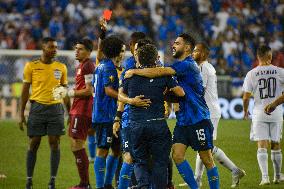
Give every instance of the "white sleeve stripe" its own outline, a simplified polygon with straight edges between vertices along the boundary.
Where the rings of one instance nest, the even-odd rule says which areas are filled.
[[[84,75],[85,81],[85,83],[91,83],[93,79],[93,74],[87,74],[89,75]]]

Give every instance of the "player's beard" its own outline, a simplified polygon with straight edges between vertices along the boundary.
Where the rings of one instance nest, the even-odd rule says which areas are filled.
[[[174,55],[173,53],[173,58],[177,58],[176,59],[180,58],[183,54],[183,52],[181,51],[176,51]]]

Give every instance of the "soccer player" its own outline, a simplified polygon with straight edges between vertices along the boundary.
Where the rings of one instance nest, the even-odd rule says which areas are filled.
[[[195,47],[193,51],[192,56],[199,66],[203,82],[203,85],[205,89],[205,100],[210,112],[210,118],[214,128],[213,135],[213,140],[217,140],[217,129],[220,117],[221,117],[221,112],[218,100],[217,83],[216,71],[212,65],[208,62],[208,58],[210,51],[208,46],[204,43],[198,43]],[[227,156],[223,151],[223,150],[215,146],[212,151],[213,158],[226,168],[231,171],[232,175],[232,183],[231,187],[234,188],[239,185],[239,181],[245,174],[245,172],[236,166]],[[199,155],[197,154],[196,162],[195,177],[200,188],[201,184],[201,180],[204,170],[204,166],[201,160]]]
[[[74,97],[73,103],[71,107],[70,113],[70,117],[69,134],[71,142],[71,149],[75,157],[77,167],[80,178],[80,184],[71,188],[72,189],[87,189],[91,188],[89,181],[89,162],[87,154],[84,146],[88,134],[88,130],[92,127],[92,105],[93,101],[92,92],[92,84],[91,84],[95,67],[93,62],[91,61],[90,56],[93,49],[93,42],[88,39],[82,39],[76,43],[75,50],[75,55],[80,64],[76,69],[75,84],[75,88],[68,91],[67,94],[70,97]]]
[[[210,118],[210,114],[204,98],[204,88],[202,85],[202,80],[199,69],[195,61],[190,56],[195,45],[195,40],[188,34],[180,34],[175,41],[172,48],[173,50],[173,57],[177,59],[175,63],[169,67],[139,69],[129,70],[126,74],[126,78],[136,75],[144,76],[150,78],[159,77],[167,75],[176,75],[179,84],[184,90],[186,99],[179,102],[180,110],[177,114],[177,124],[174,130],[172,153],[173,158],[179,172],[183,179],[190,187],[195,189],[198,188],[197,184],[194,178],[193,172],[189,164],[185,158],[185,153],[188,146],[190,146],[196,151],[198,151],[202,161],[207,169],[207,173],[209,184],[211,189],[219,188],[219,177],[217,168],[214,163],[211,150],[213,149],[213,127]]]
[[[129,143],[131,146],[131,152],[134,158],[134,168],[135,174],[138,184],[138,188],[145,188],[162,189],[167,188],[167,169],[169,158],[171,143],[171,135],[164,116],[165,111],[163,93],[167,89],[173,92],[178,96],[184,96],[185,94],[182,88],[178,86],[172,77],[162,77],[154,79],[139,76],[135,76],[125,81],[121,90],[128,95],[130,99],[124,96],[123,94],[119,95],[119,100],[130,104],[129,117]],[[150,43],[138,48],[138,62],[142,68],[145,67],[156,67],[156,63],[158,59],[158,53],[155,46]],[[133,101],[141,95],[144,96],[145,100],[149,100],[150,104],[144,103],[147,108],[141,107],[137,107]],[[152,161],[152,168],[149,169],[148,164],[151,157]],[[150,179],[150,171],[152,176]]]
[[[124,103],[120,102],[118,104],[117,119],[121,119],[121,128],[122,126],[121,135],[121,139],[123,151],[123,163],[120,170],[119,177],[118,188],[120,189],[124,189],[128,187],[130,179],[133,173],[132,158],[129,151],[128,132],[128,118],[129,106],[127,103],[124,107]],[[131,34],[131,35],[129,44],[132,55],[134,55],[135,48],[135,44],[140,40],[145,38],[147,36],[142,32],[135,32]],[[120,83],[122,83],[124,79],[125,72],[130,69],[134,69],[136,66],[136,62],[134,56],[129,57],[125,62],[124,60],[123,67],[125,68],[120,77]],[[116,132],[120,127],[120,122],[114,122],[113,128]]]
[[[120,144],[119,139],[113,137],[112,131],[112,127],[117,107],[118,87],[119,83],[118,78],[116,67],[119,67],[121,62],[124,57],[125,51],[125,46],[121,40],[117,37],[111,36],[103,40],[101,44],[101,49],[103,53],[105,58],[101,60],[98,66],[95,71],[92,83],[94,88],[94,94],[93,107],[92,118],[93,126],[96,131],[96,137],[97,149],[94,167],[96,179],[96,188],[112,188],[111,184],[117,167],[118,162],[118,158],[120,154]],[[106,158],[109,152],[109,148],[111,148],[113,154],[109,155],[107,159]],[[106,169],[106,175],[105,172],[105,167]]]
[[[262,175],[262,179],[259,185],[269,185],[270,181],[268,173],[268,155],[267,150],[269,146],[269,141],[271,141],[271,158],[274,170],[274,178],[273,182],[277,184],[280,182],[280,175],[282,160],[282,154],[280,146],[281,135],[283,120],[283,112],[282,107],[278,107],[268,116],[264,111],[265,106],[271,103],[281,95],[282,91],[282,85],[284,82],[284,69],[275,66],[271,64],[272,56],[272,52],[270,47],[264,45],[259,47],[257,50],[257,58],[259,62],[258,66],[247,73],[244,81],[243,88],[244,93],[243,96],[244,118],[247,119],[249,114],[248,110],[249,100],[253,94],[254,100],[254,106],[252,116],[252,121],[250,137],[251,141],[257,141],[258,150],[257,151],[257,158],[260,170]]]
[[[55,100],[52,94],[53,88],[59,85],[66,86],[67,84],[67,69],[65,65],[59,62],[53,60],[57,52],[57,43],[53,38],[47,37],[42,40],[42,54],[39,60],[29,62],[25,65],[23,77],[23,87],[21,97],[20,117],[19,126],[22,131],[25,125],[27,125],[27,134],[29,138],[29,148],[27,152],[27,158],[26,162],[27,172],[27,176],[26,189],[32,189],[32,181],[33,173],[36,161],[37,153],[41,140],[42,136],[48,135],[49,146],[51,150],[50,157],[50,175],[51,177],[48,186],[49,189],[55,189],[55,181],[60,159],[60,149],[59,151],[60,136],[65,133],[64,122],[64,111],[61,100]],[[27,124],[24,116],[24,112],[28,99],[31,103],[31,108],[30,110]],[[66,107],[69,113],[70,105],[67,100]],[[31,94],[28,94],[31,86]]]

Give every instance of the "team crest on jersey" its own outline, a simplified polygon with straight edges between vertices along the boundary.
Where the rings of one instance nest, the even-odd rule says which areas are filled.
[[[114,76],[111,75],[109,78],[110,82],[114,82]]]
[[[59,80],[61,77],[62,72],[60,70],[56,69],[54,71],[54,75],[55,79]]]

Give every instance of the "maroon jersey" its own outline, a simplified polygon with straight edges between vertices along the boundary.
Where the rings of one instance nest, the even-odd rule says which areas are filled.
[[[91,96],[87,97],[74,97],[73,103],[71,108],[70,113],[72,115],[83,115],[88,117],[92,117],[92,109],[93,97]],[[83,76],[93,74],[95,67],[93,62],[89,59],[88,59],[83,62],[79,64],[80,65],[76,68],[75,85],[75,90],[78,90],[86,88],[85,81],[85,77]]]

